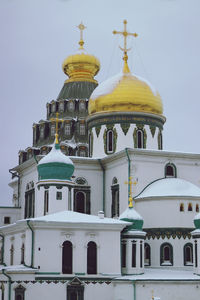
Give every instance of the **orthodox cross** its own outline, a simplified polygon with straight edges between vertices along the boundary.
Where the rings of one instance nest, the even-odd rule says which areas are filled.
[[[55,143],[58,144],[59,143],[58,140],[58,124],[59,122],[63,122],[63,120],[58,118],[59,114],[57,111],[56,116],[56,118],[51,118],[50,121],[56,122],[56,128],[55,139]]]
[[[133,202],[132,197],[132,186],[137,184],[137,183],[136,179],[135,181],[132,181],[132,177],[129,177],[129,180],[124,183],[127,184],[128,184],[129,192],[129,199],[128,197],[129,203],[129,208],[132,208],[133,207],[133,203],[131,202]]]
[[[128,36],[132,36],[136,37],[139,35],[136,33],[129,33],[127,30],[127,20],[125,20],[123,21],[124,25],[124,31],[118,31],[114,30],[113,33],[114,34],[118,34],[123,35],[124,39],[124,48],[123,48],[119,46],[120,49],[124,52],[124,56],[123,59],[126,65],[128,58],[127,53],[131,48],[128,49],[127,46],[127,38]],[[128,71],[130,72],[128,68],[128,65],[126,69],[124,69],[127,73]]]
[[[80,47],[79,49],[83,49],[84,42],[83,39],[83,30],[87,27],[84,26],[82,22],[76,27],[79,28],[80,32],[80,39],[79,43]]]

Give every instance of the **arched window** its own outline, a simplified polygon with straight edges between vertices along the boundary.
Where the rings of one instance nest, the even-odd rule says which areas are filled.
[[[65,241],[62,246],[63,247],[62,250],[62,273],[67,274],[72,274],[72,266],[73,258],[72,243],[69,241]]]
[[[112,153],[113,151],[113,131],[112,130],[108,130],[107,133],[107,151],[108,153]]]
[[[21,285],[20,285],[16,287],[15,290],[15,300],[24,300],[25,298],[25,288]]]
[[[21,264],[24,264],[25,260],[24,262],[25,256],[25,247],[23,242],[21,249]]]
[[[138,131],[137,129],[137,148],[144,148],[144,135],[143,131],[139,129]]]
[[[192,204],[190,202],[188,205],[188,211],[192,211],[193,209],[192,208]]]
[[[144,262],[145,266],[150,266],[151,264],[151,252],[150,245],[147,243],[145,243],[144,246]]]
[[[112,200],[111,215],[112,219],[114,217],[119,217],[119,184],[117,184],[118,182],[116,177],[114,177],[112,181],[111,191],[112,193]]]
[[[192,265],[193,263],[193,245],[190,243],[188,243],[184,245],[184,265]]]
[[[172,245],[168,243],[164,243],[163,245],[162,243],[160,250],[161,250],[160,257],[161,261],[161,265],[170,266],[168,265],[173,265],[173,250]]]
[[[132,243],[132,267],[136,267],[136,241],[133,240]]]
[[[90,241],[87,246],[87,273],[90,274],[97,274],[97,247],[95,242]]]
[[[82,177],[78,177],[75,182],[74,195],[74,203],[73,210],[77,212],[83,213],[90,214],[90,186],[88,186],[88,183],[86,179]]]
[[[12,243],[10,250],[10,265],[13,265],[14,259],[14,247]]]
[[[74,211],[82,213],[86,213],[86,200],[85,197],[86,199],[85,195],[86,196],[84,192],[80,191],[78,191],[75,196]]]
[[[196,212],[199,212],[199,204],[196,204]]]
[[[45,216],[48,212],[49,206],[49,192],[50,191],[46,190],[44,192],[44,214]]]
[[[180,212],[184,212],[184,204],[182,202],[180,205]]]
[[[176,168],[174,164],[170,164],[170,163],[166,165],[165,168],[165,177],[176,177]]]

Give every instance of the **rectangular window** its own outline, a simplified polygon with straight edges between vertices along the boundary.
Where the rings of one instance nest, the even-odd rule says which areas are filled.
[[[10,224],[10,217],[6,216],[4,218],[4,224]]]
[[[56,195],[56,199],[58,200],[62,200],[62,192],[57,192]]]
[[[122,268],[125,268],[126,266],[126,243],[122,243],[122,249],[121,247],[122,253]]]
[[[25,216],[23,217],[27,218],[31,218],[34,217],[35,200],[35,193],[34,189],[31,190],[25,193]]]
[[[132,267],[136,267],[136,243],[137,242],[133,241],[132,246]]]
[[[46,190],[45,189],[44,196],[44,214],[45,216],[48,212],[49,206],[49,192]]]
[[[140,242],[140,266],[142,269],[143,265],[143,244],[141,240]]]

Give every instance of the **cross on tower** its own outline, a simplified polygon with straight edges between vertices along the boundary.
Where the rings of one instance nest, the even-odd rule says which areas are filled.
[[[87,27],[84,26],[82,22],[76,27],[79,28],[80,32],[80,42],[79,40],[80,49],[83,49],[84,42],[83,39],[83,30]]]
[[[56,128],[55,139],[55,143],[58,144],[59,143],[58,140],[58,124],[59,122],[63,122],[64,120],[58,118],[59,114],[57,111],[56,116],[56,118],[51,118],[50,121],[56,122]]]
[[[139,35],[136,33],[129,33],[127,30],[127,20],[125,20],[123,21],[124,25],[124,31],[118,31],[114,30],[113,33],[114,34],[118,34],[123,35],[124,39],[124,48],[123,48],[119,46],[119,47],[124,53],[123,59],[125,62],[126,64],[128,59],[127,52],[132,48],[127,48],[127,38],[128,36],[132,36],[136,37]]]
[[[135,181],[132,181],[132,176],[128,178],[130,179],[124,183],[127,184],[128,184],[129,194],[129,199],[128,197],[129,203],[129,208],[132,208],[133,207],[133,203],[131,202],[133,202],[132,197],[132,186],[137,184],[137,183],[136,179]]]

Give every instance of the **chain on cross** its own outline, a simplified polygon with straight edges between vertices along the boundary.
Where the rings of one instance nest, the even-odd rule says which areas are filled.
[[[86,26],[84,26],[84,24],[82,22],[76,27],[79,28],[80,32],[80,39],[79,43],[80,47],[79,49],[85,49],[83,47],[84,43],[83,38],[83,30],[87,29],[86,28]]]
[[[59,114],[57,111],[56,116],[56,118],[51,118],[50,121],[52,121],[56,123],[56,128],[55,139],[55,143],[58,144],[59,143],[58,140],[58,124],[59,122],[63,122],[64,120],[58,118]]]
[[[129,196],[128,201],[129,199],[129,208],[132,208],[133,206],[132,194],[132,190],[133,186],[134,186],[138,183],[137,182],[136,180],[132,181],[132,176],[128,178],[130,179],[124,183],[127,184],[128,184]]]
[[[119,46],[120,49],[124,52],[124,56],[123,58],[126,63],[128,59],[127,53],[131,48],[128,49],[127,46],[127,38],[128,36],[132,36],[136,37],[139,35],[136,33],[129,33],[127,30],[127,20],[125,20],[123,21],[124,25],[124,31],[117,31],[115,30],[114,29],[113,34],[118,34],[123,35],[124,41],[124,48],[123,48]]]

